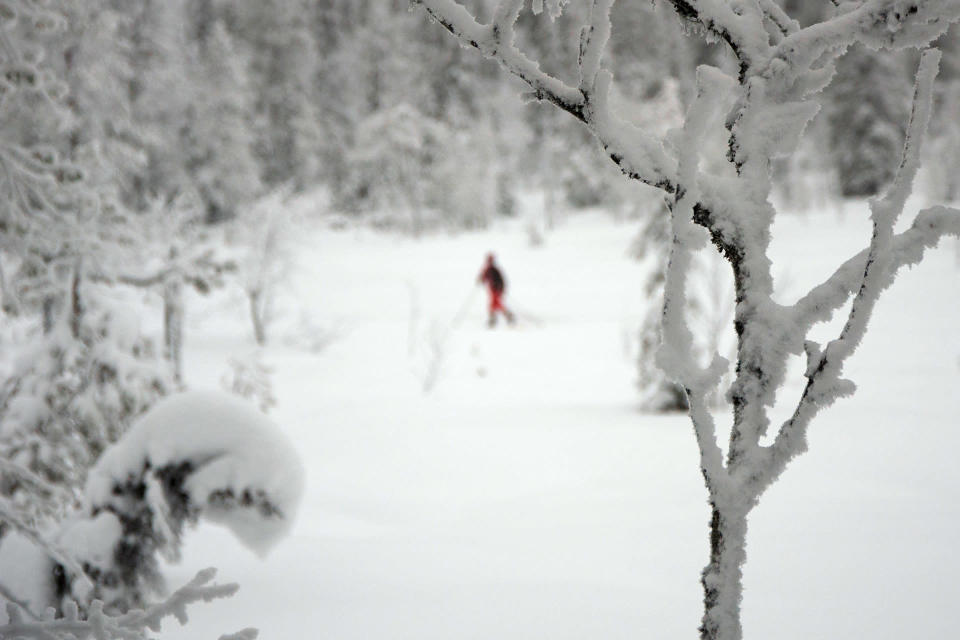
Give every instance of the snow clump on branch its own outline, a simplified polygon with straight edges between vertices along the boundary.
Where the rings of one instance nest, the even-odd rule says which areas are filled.
[[[136,423],[118,443],[104,454],[90,473],[85,492],[88,508],[95,511],[109,507],[115,500],[117,486],[152,469],[160,470],[174,466],[189,466],[181,489],[189,503],[202,510],[206,518],[224,524],[247,546],[259,554],[264,555],[288,532],[299,505],[304,483],[304,469],[293,445],[276,425],[250,405],[232,395],[219,392],[193,391],[175,395],[158,403]]]
[[[81,509],[44,537],[51,543],[43,546],[16,531],[4,538],[0,547],[0,576],[20,576],[25,565],[36,578],[23,585],[6,584],[7,590],[22,586],[14,595],[30,610],[41,611],[51,606],[61,611],[74,601],[86,612],[99,600],[108,611],[127,611],[144,606],[150,595],[163,590],[158,555],[170,561],[178,560],[185,526],[202,518],[225,525],[249,548],[263,556],[289,531],[299,506],[304,484],[304,469],[294,446],[278,427],[245,401],[227,393],[193,391],[169,396],[143,415],[120,440],[105,452],[88,476]],[[72,562],[67,566],[47,548],[60,549]]]

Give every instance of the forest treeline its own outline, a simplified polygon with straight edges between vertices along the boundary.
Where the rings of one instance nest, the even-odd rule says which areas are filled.
[[[33,150],[39,143],[57,151],[86,182],[110,191],[124,208],[137,212],[180,198],[195,198],[208,222],[230,218],[257,197],[281,185],[298,190],[325,186],[335,209],[414,232],[440,224],[464,227],[483,225],[495,215],[513,213],[519,189],[543,189],[570,206],[597,204],[630,208],[632,199],[581,128],[535,100],[513,118],[524,87],[491,64],[473,57],[404,0],[216,0],[87,1],[37,4],[49,26],[32,30],[18,29],[5,53],[8,83],[24,81],[16,69],[41,77],[51,101],[16,132],[24,114],[4,109],[5,139]],[[839,197],[875,194],[890,179],[901,143],[915,60],[910,54],[883,56],[857,46],[840,62],[837,78],[798,158],[778,169],[785,193],[803,200],[806,174],[817,173]],[[618,78],[620,111],[641,124],[666,129],[679,123],[697,63],[734,65],[725,50],[681,33],[669,8],[646,2],[615,4],[609,65]],[[939,168],[932,187],[949,200],[955,199],[960,97],[960,46],[950,33],[939,44],[946,54],[934,124]],[[522,47],[535,53],[545,69],[562,77],[575,67],[577,30],[589,8],[587,2],[571,2],[556,21],[525,13],[517,25]],[[787,9],[808,23],[821,19],[830,3],[789,1]],[[476,0],[471,8],[489,16],[493,2]]]

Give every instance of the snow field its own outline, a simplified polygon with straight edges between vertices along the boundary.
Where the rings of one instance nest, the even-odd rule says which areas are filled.
[[[585,213],[566,220],[538,250],[527,246],[520,220],[482,232],[417,240],[357,229],[305,231],[294,278],[279,294],[273,345],[265,351],[279,405],[270,416],[292,438],[307,468],[305,497],[292,534],[261,562],[218,528],[204,525],[188,536],[183,562],[169,569],[170,585],[184,582],[200,567],[217,566],[221,580],[238,581],[242,591],[230,600],[194,608],[187,628],[164,628],[164,638],[203,638],[254,625],[264,638],[587,638],[694,638],[702,606],[698,577],[707,557],[708,510],[691,427],[684,415],[656,416],[636,412],[631,341],[644,311],[641,268],[625,255],[636,226]],[[811,447],[766,494],[750,520],[743,611],[747,638],[946,637],[960,561],[952,550],[960,522],[956,385],[960,366],[958,272],[952,246],[932,252],[921,266],[903,275],[882,299],[864,344],[846,369],[860,391],[818,417],[811,430]],[[774,256],[785,259],[786,303],[831,272],[829,267],[867,244],[865,208],[852,206],[845,213],[784,217],[775,228]],[[228,357],[253,349],[241,301],[223,296],[188,306],[187,383],[200,388],[217,386]],[[486,251],[495,250],[509,282],[506,302],[520,312],[518,327],[485,329],[484,293],[472,289]],[[439,354],[440,369],[430,393],[423,392],[425,375]],[[325,348],[311,353],[306,334],[329,334]],[[794,380],[782,394],[796,399],[802,383]]]

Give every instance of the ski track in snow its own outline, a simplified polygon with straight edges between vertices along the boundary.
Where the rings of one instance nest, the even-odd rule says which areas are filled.
[[[529,248],[520,220],[482,232],[411,239],[361,229],[327,230],[318,227],[302,234],[295,279],[280,290],[273,342],[266,352],[279,405],[270,415],[295,442],[307,468],[306,494],[294,531],[263,561],[209,524],[189,533],[182,562],[167,569],[170,586],[184,582],[202,567],[217,566],[221,580],[240,582],[241,592],[231,599],[192,608],[189,626],[165,625],[164,639],[208,638],[249,626],[260,627],[262,639],[489,639],[694,638],[702,609],[699,573],[707,558],[708,511],[691,427],[684,415],[641,415],[633,382],[632,342],[644,310],[641,267],[626,255],[637,226],[594,213],[573,215],[548,236],[544,248]],[[957,429],[960,371],[960,271],[955,244],[949,242],[900,279],[882,298],[865,341],[845,371],[860,389],[813,421],[809,449],[766,494],[750,519],[743,611],[747,638],[950,637],[960,563],[954,544],[960,529],[960,433]],[[844,212],[782,217],[774,229],[775,268],[788,303],[870,240],[865,205],[853,204]],[[242,300],[226,294],[188,305],[187,383],[197,388],[217,387],[228,357],[253,350]],[[509,282],[506,301],[521,313],[518,327],[486,330],[483,291],[471,292],[485,252],[494,250]],[[423,393],[424,373],[439,352],[441,367],[432,391]],[[780,396],[795,402],[804,381],[795,374]],[[459,327],[450,325],[466,304],[468,311]],[[325,346],[315,353],[302,347],[312,342]]]

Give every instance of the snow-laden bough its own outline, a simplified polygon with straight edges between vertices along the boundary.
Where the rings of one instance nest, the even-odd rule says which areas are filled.
[[[0,576],[28,565],[38,577],[24,599],[24,610],[42,611],[50,605],[60,610],[70,602],[77,602],[84,610],[98,600],[110,611],[123,611],[142,606],[162,585],[158,555],[170,560],[178,559],[185,528],[201,519],[225,525],[246,547],[263,556],[289,532],[296,515],[304,487],[304,468],[293,444],[277,426],[248,402],[226,393],[193,391],[167,397],[138,419],[128,432],[103,454],[89,474],[81,509],[59,524],[42,546],[16,533],[6,536],[0,546]],[[49,549],[57,549],[74,562],[68,565]]]
[[[264,555],[288,532],[296,514],[303,490],[304,470],[294,445],[272,421],[244,400],[222,392],[191,391],[171,396],[159,402],[135,423],[122,439],[106,451],[91,471],[85,489],[86,508],[91,513],[121,508],[123,488],[133,483],[146,482],[148,491],[178,491],[198,516],[225,525],[246,545],[259,554]],[[153,485],[148,476],[165,484]]]

